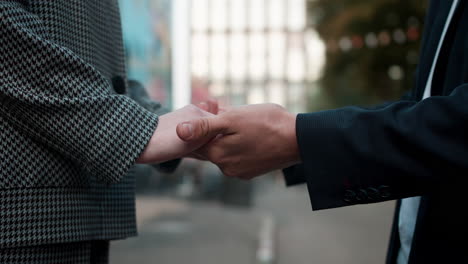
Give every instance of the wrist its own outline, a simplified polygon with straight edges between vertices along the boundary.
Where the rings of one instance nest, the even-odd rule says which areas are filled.
[[[285,144],[284,143],[285,148],[284,150],[285,158],[288,167],[297,164],[301,163],[300,151],[299,150],[296,133],[296,124],[297,114],[293,114],[286,112],[284,124],[283,128],[284,132]]]
[[[162,151],[165,147],[163,143],[169,140],[164,139],[164,131],[168,128],[166,128],[168,120],[166,120],[167,116],[162,114],[159,118],[158,126],[157,127],[144,150],[139,157],[136,162],[140,164],[158,164],[165,161],[170,160],[164,158],[165,151]]]
[[[301,159],[300,152],[298,144],[296,130],[296,126],[297,114],[291,114],[291,118],[290,116],[291,122],[290,134],[291,146],[291,158],[295,165],[296,164],[301,163]]]
[[[155,138],[156,134],[156,130],[153,134],[144,150],[137,159],[136,162],[136,163],[141,164],[146,164],[153,163],[153,158],[154,154],[152,153],[154,150],[154,142],[156,142]]]

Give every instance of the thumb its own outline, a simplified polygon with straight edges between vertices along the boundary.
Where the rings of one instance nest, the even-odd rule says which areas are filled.
[[[219,116],[215,116],[213,117],[209,117],[197,119],[182,123],[178,124],[176,130],[179,138],[185,141],[196,141],[209,140],[215,137],[219,134],[223,134],[227,130],[227,126],[225,124]]]

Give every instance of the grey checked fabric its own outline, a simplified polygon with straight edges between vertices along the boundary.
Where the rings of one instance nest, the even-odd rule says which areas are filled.
[[[131,167],[146,145],[157,126],[160,104],[139,98],[141,105],[128,96],[128,83],[126,76],[118,5],[116,0],[0,0],[0,249],[27,247],[73,242],[117,239],[135,235],[134,178]]]
[[[109,186],[98,183],[92,183],[90,187],[51,187],[6,189],[0,191],[0,248],[5,248],[31,246],[79,241],[106,240],[119,239],[136,235],[134,191],[134,172],[133,167],[120,183]]]
[[[5,249],[0,249],[0,263],[5,264],[27,264],[31,263],[44,264],[104,264],[108,263],[109,255],[109,241],[92,241],[90,242],[83,242],[52,245],[48,245],[32,247]]]
[[[35,141],[40,149],[45,145],[62,157],[60,162],[49,163],[47,170],[49,174],[54,170],[59,172],[72,166],[75,172],[77,165],[80,174],[84,173],[95,176],[100,181],[110,183],[119,181],[145,146],[157,126],[157,117],[144,109],[128,97],[115,93],[111,84],[113,78],[124,78],[125,72],[121,35],[117,3],[111,0],[69,1],[65,0],[53,1],[32,0],[30,1],[0,1],[0,8],[0,113],[5,129],[18,131],[11,143],[22,141],[25,137]],[[19,173],[15,167],[5,165],[7,174],[14,175]],[[26,174],[34,174],[39,164],[33,161]],[[10,187],[6,176],[7,181],[1,181],[0,186]],[[26,181],[18,187],[31,186]],[[11,148],[16,148],[18,144],[10,144]],[[37,154],[37,150],[24,155]],[[4,163],[10,163],[7,156]],[[4,139],[4,143],[9,144],[8,139]]]

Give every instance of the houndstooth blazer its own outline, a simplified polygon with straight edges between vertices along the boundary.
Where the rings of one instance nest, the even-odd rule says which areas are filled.
[[[157,111],[161,111],[160,104],[139,99],[140,105],[128,96],[128,92],[118,4],[116,0],[1,0],[0,5],[0,248],[39,245],[79,241],[116,239],[135,235],[134,178],[131,168],[158,125]],[[134,83],[133,88],[142,88]]]

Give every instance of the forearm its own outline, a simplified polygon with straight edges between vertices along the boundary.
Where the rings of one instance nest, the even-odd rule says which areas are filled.
[[[24,134],[81,166],[86,173],[93,175],[99,180],[108,183],[118,181],[135,161],[142,151],[156,128],[158,120],[157,116],[145,110],[128,97],[114,93],[109,79],[98,70],[73,51],[50,38],[43,22],[39,17],[25,9],[23,4],[3,0],[0,4],[0,27],[2,31],[0,38],[0,115]]]
[[[306,183],[307,172],[304,167],[304,163],[301,163],[287,168],[283,170],[283,173],[286,185],[288,187],[292,186]],[[381,104],[369,107],[366,107],[362,109],[376,111],[392,104],[396,102],[386,102]],[[401,100],[408,100],[411,98],[410,94],[412,93],[408,92],[405,96],[403,96]],[[296,134],[301,132],[296,130]]]
[[[466,183],[465,175],[468,171],[468,162],[462,157],[466,157],[468,143],[463,133],[468,129],[467,86],[463,85],[456,90],[449,96],[429,98],[421,102],[401,101],[376,110],[369,110],[355,107],[351,107],[311,114],[299,115],[297,121],[298,131],[297,135],[312,203],[314,209],[322,209],[349,205],[359,203],[370,203],[419,195],[430,192],[441,185]],[[373,195],[381,189],[385,189],[384,194]],[[351,200],[347,195],[355,193]]]

